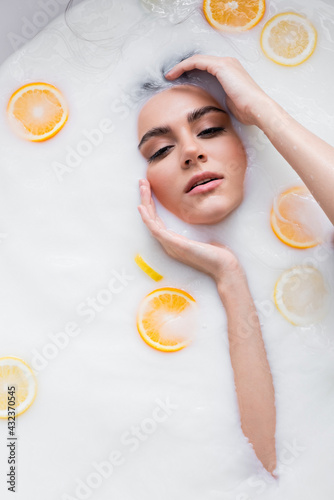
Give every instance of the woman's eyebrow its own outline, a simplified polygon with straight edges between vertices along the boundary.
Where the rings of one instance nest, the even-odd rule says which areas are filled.
[[[194,110],[187,114],[187,119],[188,123],[192,123],[199,119],[205,115],[211,112],[221,112],[227,114],[227,112],[220,108],[213,106],[205,106]],[[168,126],[161,126],[157,127],[154,127],[144,134],[137,148],[140,149],[150,138],[159,136],[166,135],[171,132],[171,128]]]
[[[194,110],[187,115],[187,119],[189,123],[191,123],[199,119],[206,114],[214,111],[215,112],[221,112],[227,114],[223,109],[213,106],[205,106]]]
[[[147,142],[150,138],[159,136],[166,135],[171,132],[171,128],[168,126],[162,126],[158,127],[155,127],[146,132],[142,138],[138,146],[138,150],[139,149],[143,146],[143,144]]]

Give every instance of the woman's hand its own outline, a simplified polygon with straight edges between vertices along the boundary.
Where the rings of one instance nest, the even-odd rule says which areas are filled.
[[[169,256],[200,271],[205,273],[213,278],[217,284],[225,279],[227,280],[237,273],[240,273],[241,268],[236,257],[231,250],[219,243],[213,242],[208,244],[192,240],[167,229],[161,218],[157,215],[154,202],[151,196],[150,182],[146,179],[139,180],[141,199],[141,205],[137,206],[142,218],[142,219],[152,234],[162,246]]]
[[[257,84],[243,67],[237,58],[229,57],[222,57],[203,55],[194,55],[175,65],[165,76],[168,80],[173,80],[177,78],[185,72],[195,69],[203,70],[215,76],[218,80],[226,93],[226,103],[229,109],[240,122],[246,125],[252,125],[256,124],[258,115],[260,115],[264,108],[270,102],[274,102]]]

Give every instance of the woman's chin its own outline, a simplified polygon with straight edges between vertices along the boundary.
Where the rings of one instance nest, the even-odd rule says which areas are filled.
[[[175,214],[185,222],[191,224],[212,225],[217,224],[222,221],[236,209],[242,202],[242,198],[226,206],[214,206],[206,209],[190,211],[186,213],[180,214]]]
[[[228,214],[220,214],[222,215],[210,216],[203,216],[191,218],[189,220],[185,220],[187,223],[195,225],[212,225],[220,223],[220,222],[226,218]]]

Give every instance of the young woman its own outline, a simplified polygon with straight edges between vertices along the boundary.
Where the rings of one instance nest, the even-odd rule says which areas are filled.
[[[138,208],[143,221],[168,255],[212,277],[227,315],[230,353],[239,407],[242,430],[252,444],[256,454],[266,469],[273,474],[276,466],[275,435],[276,422],[274,388],[256,311],[248,286],[245,274],[233,252],[228,248],[216,242],[206,243],[190,240],[167,229],[155,209],[150,189],[165,207],[183,220],[191,224],[214,224],[222,220],[240,204],[243,198],[243,183],[247,162],[243,144],[233,128],[227,111],[205,90],[196,85],[183,84],[174,86],[156,94],[147,101],[141,110],[138,119],[139,150],[147,161],[147,179],[140,179],[141,203]],[[206,71],[216,77],[226,93],[226,106],[242,124],[258,126],[299,175],[332,222],[334,222],[334,204],[331,196],[334,191],[334,148],[300,125],[260,88],[235,58],[210,56],[197,54],[182,61],[164,76],[172,81],[187,71],[198,69]]]

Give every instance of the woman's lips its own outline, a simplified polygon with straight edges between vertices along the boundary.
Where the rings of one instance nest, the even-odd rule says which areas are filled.
[[[222,183],[223,179],[217,179],[213,180],[201,185],[199,185],[192,189],[187,193],[188,195],[204,193],[212,190],[219,186]]]

